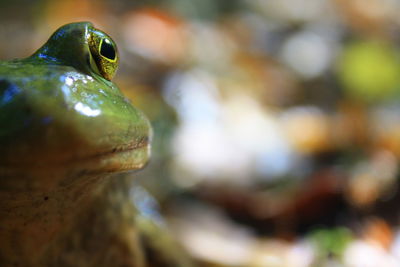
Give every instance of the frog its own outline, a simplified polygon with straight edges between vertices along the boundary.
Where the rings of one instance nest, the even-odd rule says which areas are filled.
[[[193,264],[187,255],[181,251],[173,236],[159,219],[150,217],[136,205],[138,201],[132,188],[133,173],[147,165],[150,158],[152,131],[149,121],[122,93],[113,80],[119,64],[120,56],[116,45],[112,38],[89,22],[74,22],[63,26],[56,30],[44,45],[27,58],[0,61],[0,266],[58,267],[115,266],[127,267],[166,266],[189,267]]]

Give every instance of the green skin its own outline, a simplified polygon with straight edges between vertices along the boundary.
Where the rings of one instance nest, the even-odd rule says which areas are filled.
[[[191,266],[184,256],[176,252],[167,252],[170,245],[159,245],[156,240],[151,241],[152,232],[159,236],[167,236],[156,221],[136,211],[132,196],[130,175],[112,175],[120,172],[142,168],[149,160],[151,127],[145,116],[131,105],[114,83],[106,79],[93,68],[87,37],[89,32],[98,31],[89,23],[74,23],[63,26],[55,32],[46,44],[30,57],[19,60],[0,62],[0,266],[128,266],[137,267],[148,266],[139,239],[150,240],[150,247],[160,248],[161,258],[168,259],[170,266]]]

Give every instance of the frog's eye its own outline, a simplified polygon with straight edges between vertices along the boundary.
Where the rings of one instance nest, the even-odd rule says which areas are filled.
[[[111,61],[115,60],[116,56],[116,52],[113,43],[109,40],[111,39],[104,39],[106,38],[102,39],[100,46],[100,55]]]
[[[88,43],[91,56],[90,61],[91,68],[96,72],[108,80],[111,80],[114,76],[118,66],[118,54],[116,46],[112,39],[104,33],[97,29],[93,29],[90,33],[88,37]]]

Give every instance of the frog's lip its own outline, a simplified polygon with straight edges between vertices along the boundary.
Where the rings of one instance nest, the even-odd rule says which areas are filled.
[[[34,161],[26,162],[9,162],[5,164],[0,164],[0,171],[8,171],[12,172],[16,170],[39,170],[48,169],[55,170],[59,169],[70,170],[80,170],[88,174],[93,173],[102,173],[106,172],[111,173],[139,169],[144,167],[148,162],[150,155],[150,144],[148,136],[137,141],[127,144],[115,146],[110,149],[100,150],[92,154],[77,156],[72,156],[67,158],[49,161],[42,161],[38,162]]]
[[[87,167],[88,172],[93,172],[97,173],[102,172],[115,172],[131,170],[143,168],[147,163],[149,159],[150,155],[150,146],[148,138],[143,138],[138,142],[131,144],[115,147],[109,150],[104,151],[97,153],[84,157],[72,159],[67,163],[73,164],[77,164],[83,167]]]

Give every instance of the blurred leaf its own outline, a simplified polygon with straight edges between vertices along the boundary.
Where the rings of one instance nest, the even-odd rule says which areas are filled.
[[[370,41],[358,42],[347,45],[339,59],[338,72],[339,77],[348,95],[359,100],[374,101],[382,100],[393,96],[399,91],[400,81],[400,66],[399,53],[395,51],[394,47],[388,44]]]
[[[318,229],[311,233],[309,237],[314,244],[321,258],[332,256],[340,258],[343,252],[349,243],[353,238],[353,237],[349,229],[345,228],[336,228],[332,229]]]

